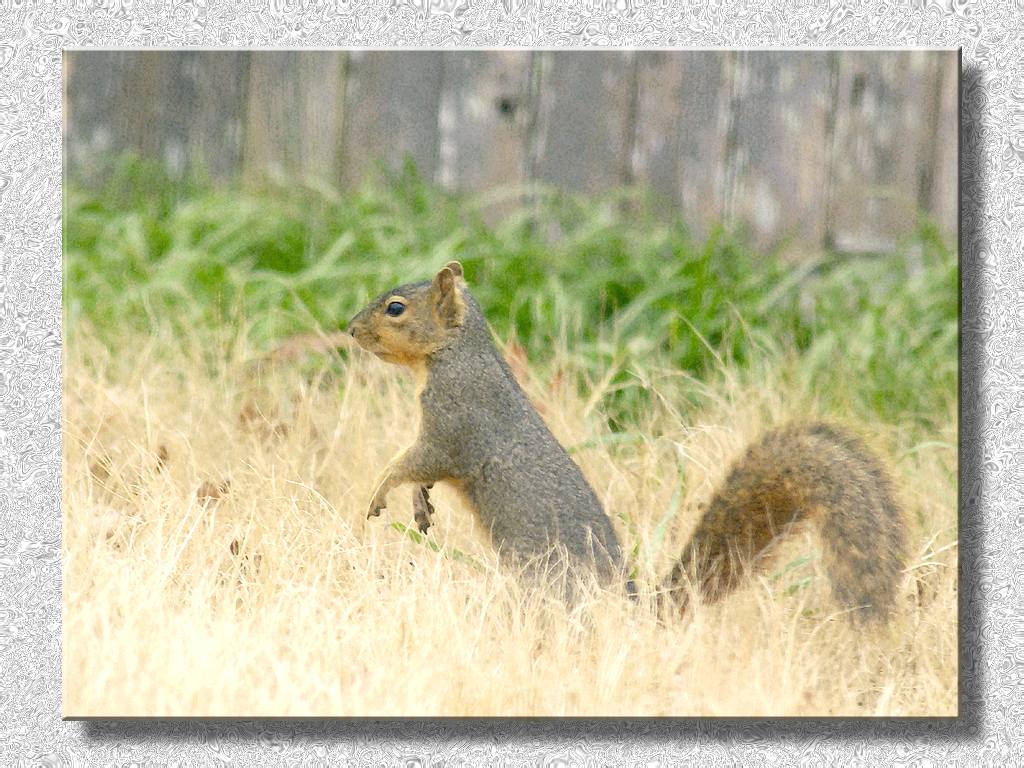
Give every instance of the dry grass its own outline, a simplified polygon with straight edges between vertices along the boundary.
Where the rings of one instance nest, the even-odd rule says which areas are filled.
[[[831,599],[814,532],[799,533],[777,549],[763,575],[715,607],[697,607],[685,621],[658,622],[649,603],[597,590],[572,607],[526,589],[502,567],[465,509],[439,487],[433,496],[438,513],[429,534],[440,554],[387,523],[413,524],[409,491],[399,488],[381,518],[365,521],[362,515],[375,476],[393,454],[411,440],[416,420],[411,377],[364,354],[314,368],[284,361],[255,376],[238,339],[185,352],[155,338],[111,359],[81,331],[65,353],[63,475],[63,713],[65,717],[148,716],[954,716],[957,712],[956,452],[947,446],[919,444],[881,424],[867,427],[880,450],[891,456],[911,524],[911,553],[899,613],[887,627],[853,627]],[[566,445],[595,444],[574,453],[612,516],[628,551],[639,539],[638,580],[647,589],[669,569],[729,461],[764,427],[814,407],[814,397],[793,381],[768,370],[743,383],[728,378],[715,392],[675,374],[642,373],[655,397],[633,443],[614,444],[597,409],[553,376],[527,383],[557,437]],[[679,392],[699,395],[700,412],[681,412]],[[679,488],[682,495],[661,539],[657,531]],[[934,441],[956,444],[953,425]]]

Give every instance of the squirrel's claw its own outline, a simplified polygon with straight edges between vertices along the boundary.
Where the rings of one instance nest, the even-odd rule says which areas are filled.
[[[389,482],[390,477],[390,473],[383,473],[379,479],[377,485],[376,490],[367,508],[367,518],[380,516],[381,510],[387,506],[387,496],[391,486]]]
[[[413,495],[414,521],[418,524],[418,528],[421,533],[426,534],[432,523],[432,517],[434,513],[434,507],[429,499],[428,490],[433,484],[417,486],[414,490]]]
[[[381,516],[381,510],[386,506],[386,498],[379,498],[380,494],[377,494],[369,504],[366,518]]]

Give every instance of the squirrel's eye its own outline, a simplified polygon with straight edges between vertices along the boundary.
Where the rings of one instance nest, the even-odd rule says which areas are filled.
[[[406,307],[402,302],[396,301],[392,301],[386,306],[385,313],[389,316],[394,317],[398,317],[405,311]]]

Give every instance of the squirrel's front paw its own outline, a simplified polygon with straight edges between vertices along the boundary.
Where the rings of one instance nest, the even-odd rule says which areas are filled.
[[[434,513],[434,508],[429,499],[428,489],[433,486],[417,486],[413,492],[413,499],[414,519],[421,533],[426,534],[428,529],[432,523],[432,517]]]
[[[386,493],[377,492],[367,507],[367,518],[378,516],[380,516],[381,510],[386,507]]]

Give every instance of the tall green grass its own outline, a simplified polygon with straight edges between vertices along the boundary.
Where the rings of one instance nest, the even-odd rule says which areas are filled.
[[[267,348],[296,333],[340,328],[373,295],[395,284],[428,278],[449,259],[462,261],[471,288],[496,332],[503,338],[514,332],[536,366],[551,359],[551,349],[568,349],[596,380],[611,374],[616,408],[626,413],[636,402],[635,366],[654,362],[705,379],[733,363],[741,369],[755,361],[797,360],[799,373],[828,405],[892,423],[914,423],[926,429],[955,414],[958,361],[958,265],[956,252],[932,223],[922,216],[916,232],[890,259],[857,259],[830,254],[796,265],[748,249],[719,229],[704,242],[694,242],[681,222],[656,218],[641,193],[621,189],[592,200],[542,188],[529,189],[529,202],[496,225],[487,224],[485,212],[494,199],[452,195],[421,181],[411,166],[345,194],[323,185],[297,184],[255,196],[198,183],[184,191],[153,166],[126,156],[101,190],[65,185],[63,203],[64,295],[67,339],[73,343],[77,325],[86,323],[113,348],[123,345],[126,334],[188,334],[229,323],[243,325],[254,342]]]

